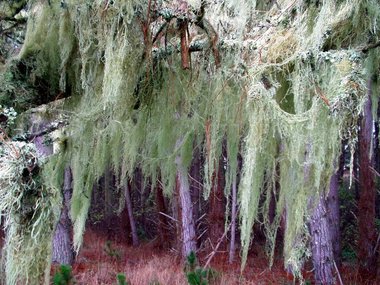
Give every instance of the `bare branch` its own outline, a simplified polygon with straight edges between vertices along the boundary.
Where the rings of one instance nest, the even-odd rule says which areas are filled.
[[[365,47],[361,50],[363,53],[366,53],[370,50],[375,48],[380,47],[380,41],[379,40],[378,42],[371,44]]]

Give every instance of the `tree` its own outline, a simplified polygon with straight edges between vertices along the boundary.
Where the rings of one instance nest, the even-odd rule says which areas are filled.
[[[180,154],[176,157],[177,173],[176,182],[176,186],[178,193],[180,209],[180,222],[182,250],[182,256],[185,258],[190,255],[191,252],[196,252],[196,244],[195,225],[193,217],[191,197],[187,171],[183,163],[183,159]],[[183,143],[183,140],[178,140],[176,146]]]
[[[53,239],[53,246],[52,261],[59,264],[72,265],[74,258],[74,253],[72,243],[72,225],[71,220],[69,215],[70,211],[70,202],[72,190],[72,177],[70,167],[66,167],[64,175],[64,179],[62,195],[63,196],[62,207],[59,220],[56,227]]]
[[[365,102],[363,115],[360,122],[359,139],[359,178],[360,196],[358,205],[359,240],[358,245],[359,273],[363,282],[368,283],[372,282],[376,279],[377,265],[377,252],[375,248],[376,242],[376,235],[375,220],[376,214],[375,210],[376,202],[376,193],[373,157],[371,153],[373,148],[372,141],[373,129],[372,106],[372,94],[373,90],[372,85],[372,80],[369,80],[368,89],[368,94]]]
[[[273,187],[280,189],[276,196],[276,207],[271,224],[270,245],[273,249],[281,215],[286,208],[287,222],[284,237],[284,262],[301,278],[302,267],[310,252],[309,243],[308,216],[319,212],[318,201],[326,190],[340,153],[341,140],[346,140],[352,152],[357,138],[357,123],[363,108],[365,85],[364,75],[379,64],[378,36],[380,8],[376,0],[328,1],[252,1],[248,0],[228,1],[138,1],[68,0],[61,3],[57,1],[36,1],[32,3],[25,42],[15,63],[22,82],[42,96],[28,98],[36,105],[64,96],[73,100],[64,109],[76,115],[70,119],[62,152],[49,160],[42,174],[58,181],[57,177],[63,177],[64,167],[58,167],[70,162],[74,179],[70,213],[74,224],[74,248],[78,251],[81,246],[94,183],[110,169],[116,173],[121,169],[120,181],[131,177],[139,168],[145,181],[155,181],[159,173],[164,192],[170,197],[178,190],[183,248],[184,255],[195,249],[195,232],[188,173],[192,160],[194,145],[200,145],[207,157],[204,162],[204,197],[209,198],[214,172],[214,162],[219,159],[222,141],[227,140],[226,195],[236,180],[239,145],[243,162],[238,192],[242,262],[245,266],[252,239],[252,226],[259,221],[267,225],[269,207],[261,207],[262,199],[272,199]],[[324,229],[318,221],[318,232]],[[309,157],[305,163],[305,152]]]

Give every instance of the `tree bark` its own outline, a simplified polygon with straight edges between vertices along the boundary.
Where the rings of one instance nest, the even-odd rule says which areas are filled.
[[[373,121],[371,109],[372,105],[371,97],[372,95],[372,85],[370,80],[368,84],[368,97],[364,107],[363,115],[361,119],[359,134],[359,184],[360,190],[358,208],[359,238],[358,248],[359,274],[363,283],[374,284],[372,283],[376,278],[377,269],[375,248],[376,240],[375,219],[376,215],[375,211],[376,199],[376,190],[374,181],[373,162],[371,153],[372,147]]]
[[[229,258],[229,262],[231,265],[234,261],[236,248],[236,229],[237,209],[237,179],[236,175],[235,175],[232,182],[232,188],[231,192],[232,196],[231,207],[231,228],[230,241]]]
[[[333,249],[328,218],[329,218],[326,207],[326,200],[323,194],[319,197],[319,202],[311,218],[310,224],[311,238],[312,256],[314,268],[314,273],[316,284],[324,284],[322,285],[334,284],[334,260]]]
[[[72,191],[72,177],[71,170],[68,166],[65,170],[64,178],[63,193],[63,200],[61,213],[59,221],[57,224],[53,240],[53,249],[52,260],[54,263],[71,265],[74,260],[74,256],[72,244],[72,223],[69,215],[70,203]]]
[[[198,237],[200,233],[198,226],[201,211],[202,205],[201,201],[202,189],[202,177],[201,173],[202,165],[202,158],[201,153],[198,147],[195,147],[193,154],[193,158],[190,171],[190,176],[191,178],[190,183],[191,197],[193,205],[193,217],[196,222],[196,233]],[[198,244],[199,246],[199,239]]]
[[[160,181],[158,181],[156,187],[156,194],[155,196],[156,208],[158,215],[158,234],[160,242],[160,246],[161,248],[165,248],[170,245],[169,244],[169,240],[168,229],[167,218],[162,214],[160,213],[166,213],[165,200],[164,198],[162,186],[161,187]]]
[[[179,202],[181,210],[181,222],[182,252],[182,256],[186,257],[192,252],[196,252],[196,241],[195,228],[193,216],[191,199],[189,183],[187,169],[183,166],[182,158],[180,154],[178,154],[175,160],[177,167],[176,183],[179,195]],[[177,147],[182,143],[181,139],[176,142]]]
[[[132,200],[131,202],[130,187],[128,182],[127,182],[124,187],[124,193],[127,211],[128,212],[129,222],[131,230],[132,239],[132,243],[135,247],[139,245],[139,241],[137,232],[135,220],[133,215]]]
[[[374,120],[374,131],[375,129],[374,136],[374,143],[373,141],[374,149],[374,160],[375,168],[378,173],[380,173],[380,143],[379,139],[380,131],[380,122],[379,124],[380,116],[380,100],[378,100],[377,113],[377,120]]]

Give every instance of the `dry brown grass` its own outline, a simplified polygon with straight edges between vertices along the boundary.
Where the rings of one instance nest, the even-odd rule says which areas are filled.
[[[115,256],[106,253],[105,248],[107,240],[91,231],[88,231],[85,235],[85,241],[82,249],[73,268],[76,283],[85,285],[89,284],[94,285],[116,284],[116,275],[124,272],[130,285],[187,285],[181,260],[173,253],[156,249],[153,243],[146,243],[136,248],[119,243],[112,242],[111,247]],[[216,279],[209,285],[217,285],[221,284],[226,285],[252,285],[291,284],[291,279],[282,268],[280,259],[273,270],[267,270],[267,260],[264,254],[259,251],[254,251],[246,269],[240,275],[240,262],[238,259],[233,265],[229,265],[227,261],[227,254],[221,254],[216,256],[211,264],[212,268],[216,270]]]

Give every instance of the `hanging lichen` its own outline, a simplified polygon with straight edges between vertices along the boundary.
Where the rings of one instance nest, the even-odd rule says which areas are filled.
[[[181,154],[185,168],[190,167],[194,145],[204,152],[205,198],[209,195],[214,173],[218,166],[224,141],[227,147],[226,196],[238,171],[238,157],[241,151],[243,162],[239,194],[243,267],[252,238],[252,226],[257,221],[263,222],[268,239],[268,253],[273,254],[277,232],[282,214],[286,219],[284,254],[286,267],[299,276],[303,262],[309,255],[307,222],[319,194],[327,189],[340,149],[341,140],[347,140],[353,154],[356,137],[357,120],[361,112],[367,79],[379,63],[378,51],[363,52],[366,45],[378,41],[380,7],[376,0],[316,1],[259,1],[241,0],[219,1],[188,1],[188,7],[182,12],[174,1],[75,1],[32,1],[26,39],[18,60],[33,59],[36,74],[47,79],[56,92],[69,92],[75,103],[64,150],[52,158],[44,169],[50,185],[58,187],[66,162],[71,164],[74,180],[71,213],[74,224],[74,242],[76,251],[80,248],[94,184],[110,166],[122,182],[139,167],[146,179],[152,179],[153,185],[158,175],[169,197],[174,187],[176,171],[175,157]],[[276,199],[276,214],[271,222],[268,217],[270,199]],[[183,33],[184,21],[188,21],[187,32]],[[190,54],[185,54],[183,44]]]
[[[52,234],[59,216],[60,194],[58,190],[45,187],[42,180],[41,173],[42,162],[38,158],[35,148],[32,144],[18,143],[3,140],[0,152],[0,212],[5,221],[4,225],[6,236],[5,240],[6,246],[3,251],[4,273],[4,284],[12,285],[21,282],[25,284],[41,284],[44,280],[48,280],[50,273],[50,255]]]

